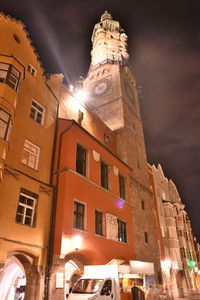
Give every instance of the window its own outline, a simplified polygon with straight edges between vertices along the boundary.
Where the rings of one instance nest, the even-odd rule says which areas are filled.
[[[99,211],[95,210],[95,233],[102,236],[103,234],[103,213]]]
[[[183,236],[182,231],[183,230],[177,230],[177,235],[179,236]]]
[[[148,243],[148,233],[146,232],[144,232],[144,237],[145,243]]]
[[[191,262],[193,258],[192,259],[192,254],[190,250],[187,250],[187,257]]]
[[[109,138],[105,133],[104,136],[104,142],[106,147],[108,147],[109,142]]]
[[[11,120],[10,115],[6,112],[0,108],[0,138],[5,139],[3,140],[8,140],[10,130]]]
[[[141,202],[141,206],[144,211],[145,209],[145,203],[143,199]]]
[[[184,247],[180,248],[181,259],[182,258],[186,258],[186,252]]]
[[[42,125],[44,120],[44,116],[45,110],[37,101],[33,100],[32,102],[30,114],[30,118],[31,118],[37,122],[38,123]]]
[[[162,191],[162,199],[165,200],[166,200],[166,195],[164,191]]]
[[[98,292],[102,285],[104,280],[102,279],[94,279],[88,278],[90,279],[85,278],[83,279],[77,280],[74,282],[78,281],[75,285],[73,289],[72,288],[72,293],[77,294],[94,294]],[[81,298],[83,297],[78,297]],[[73,276],[74,278],[74,275]]]
[[[188,235],[186,231],[184,231],[184,236],[187,241],[188,239]]]
[[[101,186],[106,189],[108,189],[108,165],[101,161]]]
[[[14,67],[12,65],[0,62],[0,82],[6,83],[7,84],[12,88],[17,91],[19,83],[20,76],[20,72]]]
[[[85,176],[86,176],[86,149],[84,149],[81,145],[77,144],[76,155],[76,171],[81,174]]]
[[[26,165],[32,168],[37,170],[38,167],[39,155],[40,150],[38,146],[34,145],[34,144],[27,140],[25,140],[24,147],[22,155],[22,159],[21,162]]]
[[[16,218],[16,222],[22,224],[32,226],[34,226],[35,217],[37,200],[38,200],[38,195],[35,194],[22,188],[20,192],[19,202],[18,204]]]
[[[125,242],[126,244],[127,240],[127,236],[126,227],[126,223],[118,219],[117,221],[118,223],[118,241],[123,242]]]
[[[82,204],[78,202],[74,202],[74,214],[73,227],[79,229],[84,230],[84,226],[85,210],[85,205]]]
[[[108,280],[106,280],[103,286],[101,291],[101,295],[104,295],[109,296],[111,294],[112,290],[112,282],[109,278]]]
[[[18,43],[20,43],[20,39],[19,39],[18,35],[14,34],[13,35],[14,40]]]
[[[120,174],[119,175],[119,187],[120,197],[124,199],[125,199],[126,195],[125,184],[125,177]]]
[[[33,66],[29,64],[27,69],[30,74],[35,77],[36,75],[36,70]]]

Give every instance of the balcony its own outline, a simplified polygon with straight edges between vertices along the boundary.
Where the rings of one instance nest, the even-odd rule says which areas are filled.
[[[0,105],[6,108],[12,113],[15,108],[16,108],[17,100],[17,92],[8,85],[6,83],[0,82]]]

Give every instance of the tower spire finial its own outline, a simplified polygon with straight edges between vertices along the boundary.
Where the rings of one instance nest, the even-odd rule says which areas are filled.
[[[114,20],[111,14],[106,10],[101,16],[100,22],[95,25],[92,36],[93,50],[92,48],[91,54],[92,58],[91,63],[91,67],[95,67],[99,64],[106,63],[106,62],[110,63],[114,63],[124,65],[128,64],[128,59],[129,57],[127,49],[127,36],[124,31],[121,27],[118,21]]]
[[[113,19],[112,15],[106,10],[105,11],[102,15],[101,17],[101,21],[107,20],[105,19],[112,20]]]

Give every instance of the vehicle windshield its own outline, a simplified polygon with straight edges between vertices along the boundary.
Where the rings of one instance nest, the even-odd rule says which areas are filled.
[[[74,287],[72,291],[72,293],[87,294],[93,294],[97,292],[101,286],[103,282],[103,279],[80,279]]]

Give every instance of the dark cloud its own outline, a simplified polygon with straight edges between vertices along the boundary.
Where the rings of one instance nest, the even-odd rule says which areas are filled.
[[[185,34],[184,30],[169,28],[161,33],[160,30],[155,32],[152,28],[146,31],[142,30],[135,40],[135,56],[132,64],[135,66],[135,72],[137,76],[138,85],[141,85],[142,94],[141,101],[141,106],[148,157],[149,161],[154,164],[161,163],[167,177],[172,179],[176,184],[183,202],[186,204],[186,208],[192,220],[193,228],[196,235],[200,239],[198,210],[200,210],[200,201],[199,197],[200,193],[200,125],[200,62],[199,47],[200,43],[198,35],[195,28],[192,35],[190,27],[190,35]]]

